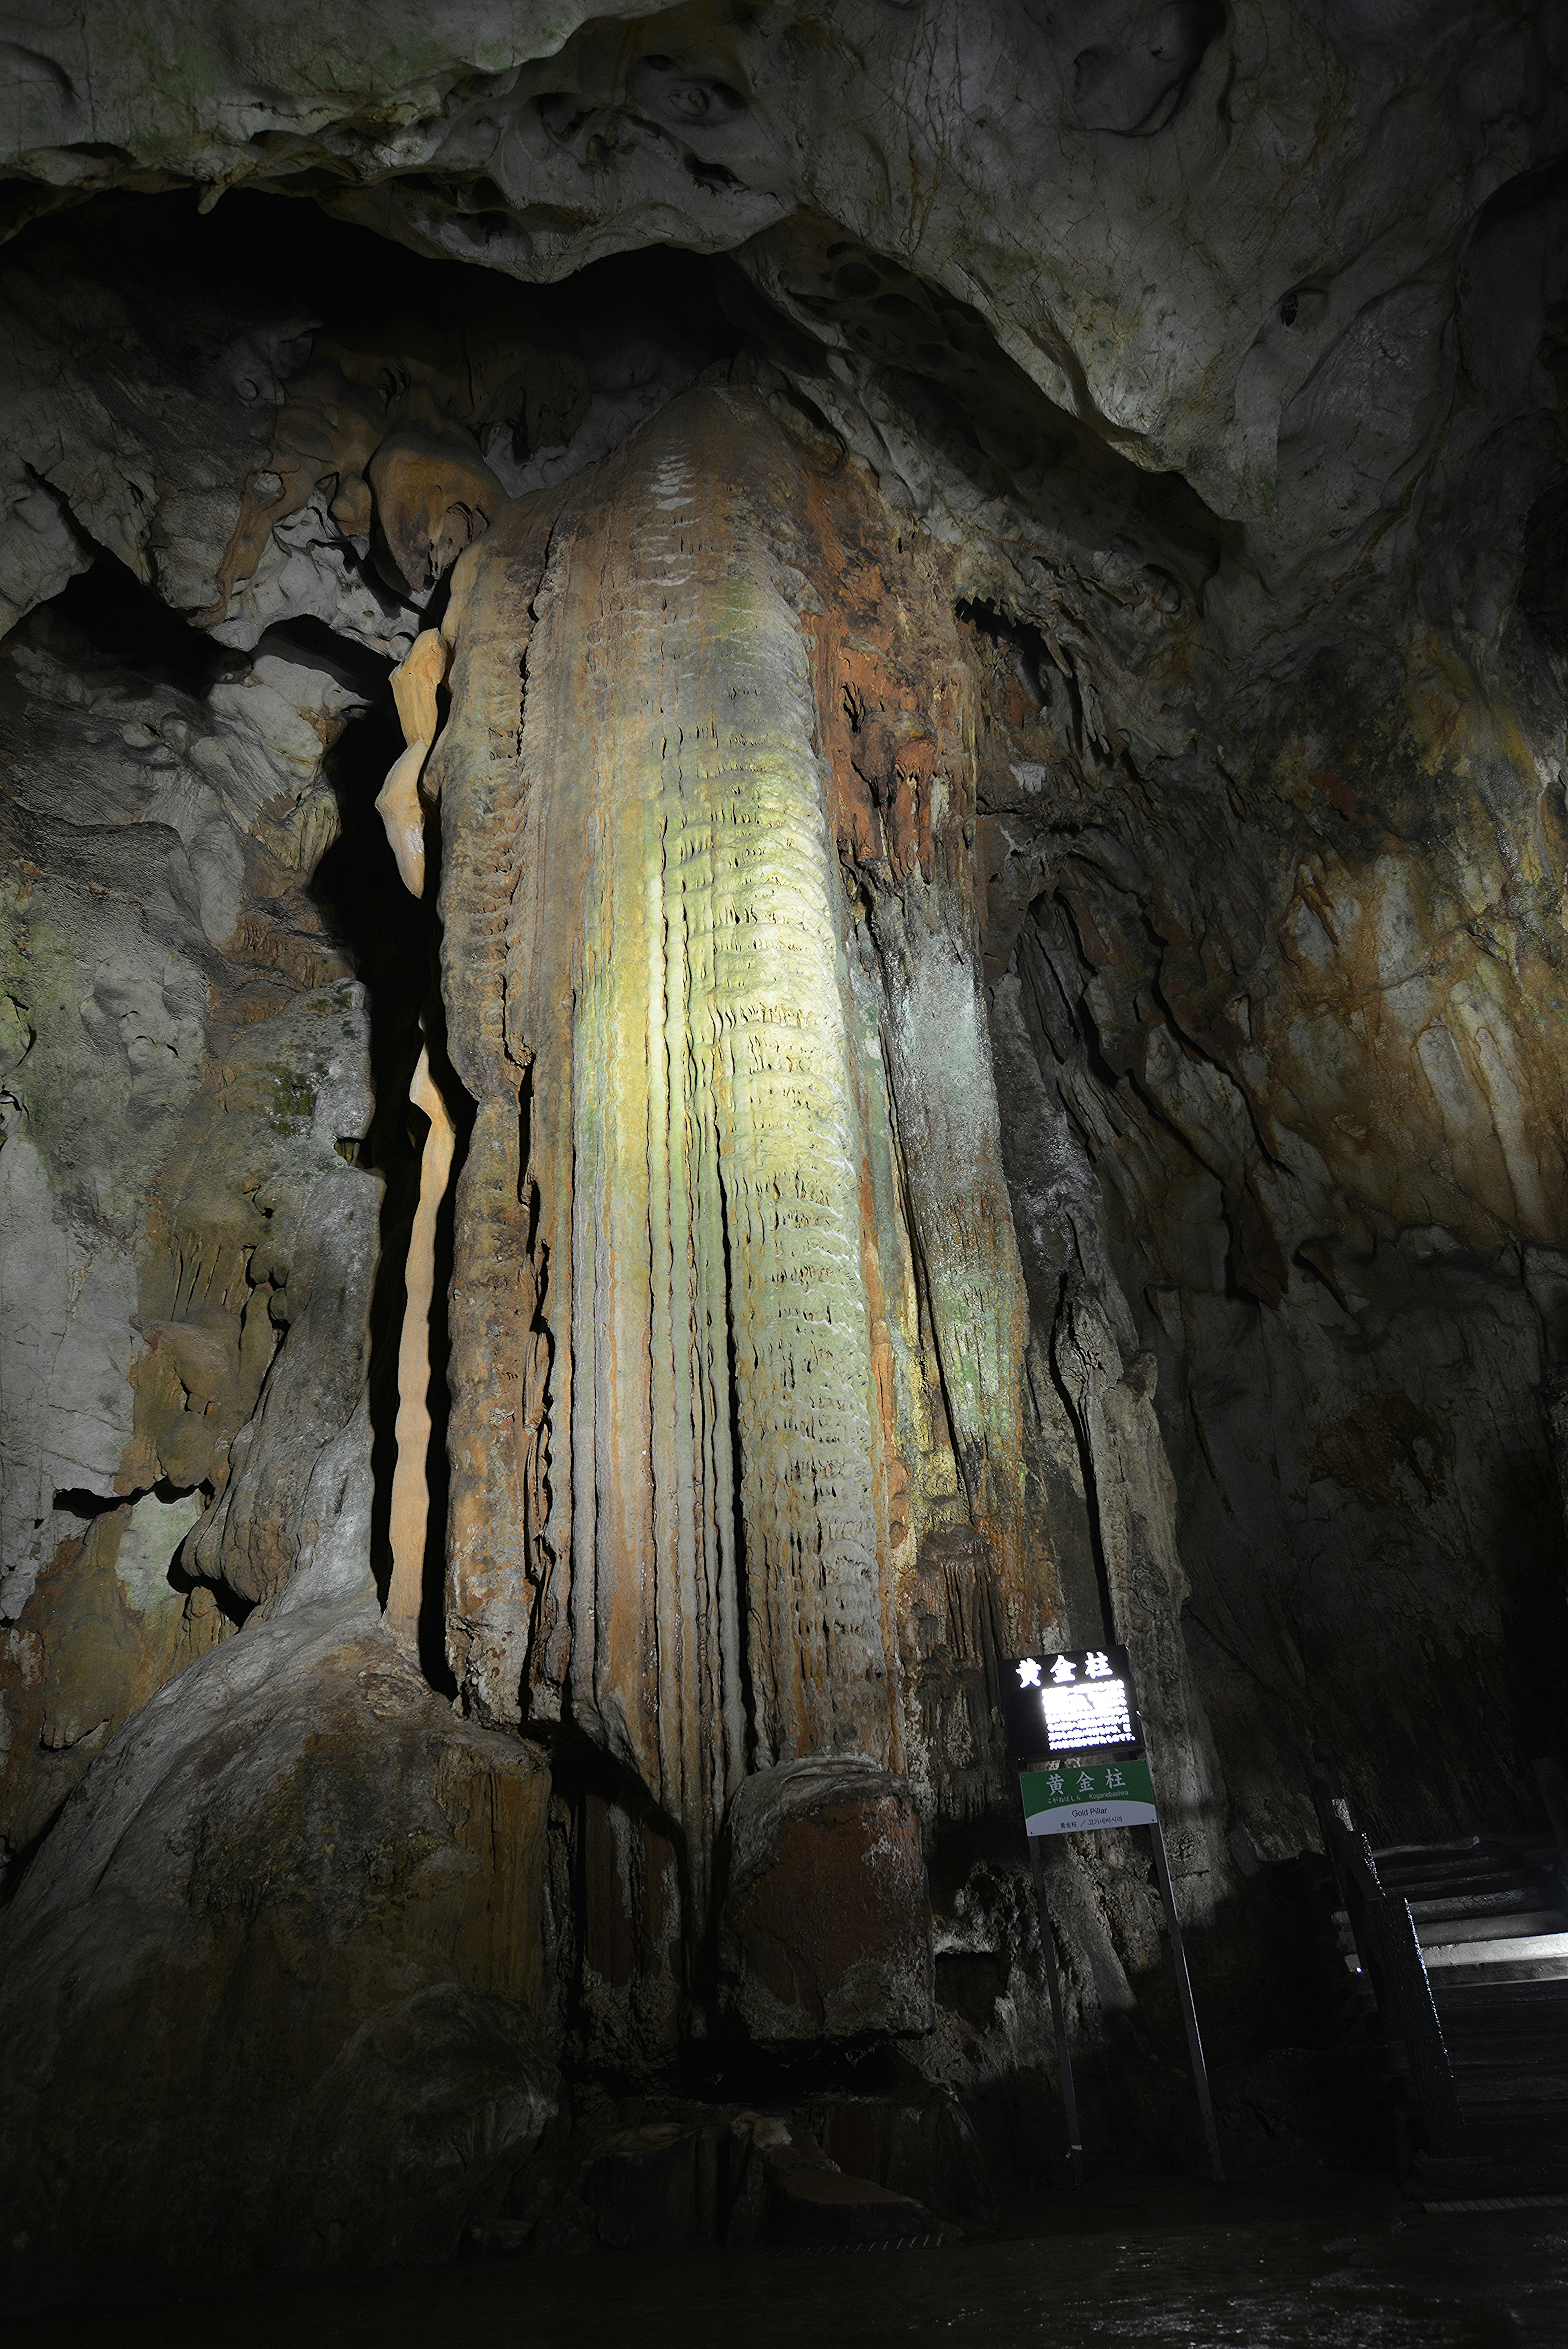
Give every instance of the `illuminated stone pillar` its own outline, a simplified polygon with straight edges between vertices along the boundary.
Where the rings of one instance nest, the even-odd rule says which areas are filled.
[[[938,647],[888,667],[898,602],[840,516],[876,525],[867,495],[815,471],[753,394],[720,388],[687,394],[582,481],[507,509],[454,578],[452,709],[426,780],[442,802],[443,988],[451,1061],[476,1106],[455,1198],[448,1643],[468,1707],[495,1723],[570,1717],[631,1770],[684,1838],[698,1909],[725,1803],[747,1772],[834,1751],[909,1769],[899,1671],[925,1534],[972,1522],[1007,1591],[1017,1588],[1023,1487],[1023,1292],[1002,1180],[972,931],[963,678],[950,602],[935,596]],[[877,878],[891,958],[883,968],[856,874],[862,853]],[[936,1164],[909,1166],[891,1094],[921,1088],[905,1124]],[[872,742],[888,771],[867,785]]]

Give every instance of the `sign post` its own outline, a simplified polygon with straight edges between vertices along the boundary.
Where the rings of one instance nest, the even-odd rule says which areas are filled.
[[[1051,1651],[1004,1664],[1004,1710],[1010,1753],[1017,1769],[1031,1855],[1073,2163],[1083,2155],[1054,1943],[1046,1909],[1043,1862],[1037,1842],[1045,1836],[1142,1826],[1149,1831],[1197,2095],[1213,2178],[1223,2183],[1223,2172],[1200,2036],[1127,1650],[1115,1645],[1103,1650]]]
[[[1084,2152],[1058,1965],[1046,1899],[1043,1860],[1038,1839],[1032,1837],[1029,1846],[1036,1895],[1037,1916],[1044,1961],[1068,2137],[1068,2168],[1073,2183],[1081,2181]]]

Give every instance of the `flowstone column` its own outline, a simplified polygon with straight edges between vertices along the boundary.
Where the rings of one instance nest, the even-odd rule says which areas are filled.
[[[527,506],[504,516],[459,582],[453,719],[438,750],[448,854],[441,896],[450,1050],[483,1125],[460,1184],[454,1272],[452,1638],[465,1686],[480,1711],[514,1718],[524,1678],[535,1711],[571,1706],[685,1830],[699,1873],[727,1796],[747,1767],[840,1748],[893,1761],[897,1718],[888,1651],[884,1448],[867,1308],[864,1165],[837,878],[814,735],[809,654],[772,509],[788,503],[788,443],[755,430],[755,404],[716,390],[679,403],[547,519]],[[528,1322],[498,1349],[464,1300],[495,1287],[497,1264],[514,1265]],[[511,733],[508,783],[494,781],[493,727]],[[521,1522],[524,1553],[497,1556],[494,1533]],[[516,879],[487,920],[491,872]],[[535,616],[519,662],[519,609]]]
[[[838,522],[867,492],[824,481],[753,393],[723,387],[686,394],[587,476],[505,511],[457,569],[448,622],[452,705],[423,782],[441,806],[442,989],[451,1065],[474,1105],[455,1197],[447,1641],[467,1709],[495,1723],[569,1718],[632,1773],[677,1836],[700,1923],[714,1844],[731,1798],[748,1775],[833,1754],[894,1774],[912,1769],[902,1674],[930,1533],[968,1526],[1019,1613],[1024,1475],[1022,1282],[1006,1202],[977,983],[967,857],[964,691],[950,605],[895,692],[887,646],[898,605]],[[914,1067],[908,1002],[936,968],[962,1016]],[[906,1162],[893,1091],[926,1088],[909,1131],[964,1139],[941,1168]],[[968,1250],[960,1331],[943,1265],[955,1241]],[[861,856],[879,885],[889,959],[868,922]],[[1035,1620],[1056,1606],[1052,1576],[1029,1602]]]

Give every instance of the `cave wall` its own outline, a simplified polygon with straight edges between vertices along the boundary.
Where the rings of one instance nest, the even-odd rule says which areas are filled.
[[[369,1121],[365,992],[308,900],[307,882],[337,818],[318,771],[345,698],[332,678],[270,656],[237,678],[159,678],[95,645],[61,610],[12,647],[4,685],[8,753],[25,787],[8,805],[7,1002],[11,1014],[5,1181],[5,1599],[16,1677],[7,1769],[12,1849],[28,1847],[95,1752],[170,1671],[225,1634],[246,1606],[319,1551],[358,1559],[369,1529],[363,1348],[377,1223],[377,1186],[343,1162]],[[245,1562],[233,1538],[223,1552],[223,1594],[170,1566],[244,1516],[247,1498],[286,1453],[288,1496],[264,1510]],[[279,1340],[315,1317],[314,1361],[291,1407]]]
[[[1075,843],[1048,904],[1035,901],[1014,966],[1011,1012],[1103,1169],[1104,1242],[1159,1376],[1160,1417],[1195,1583],[1187,1630],[1253,1791],[1232,1790],[1256,1847],[1278,1857],[1303,1837],[1302,1815],[1282,1798],[1314,1734],[1351,1754],[1370,1814],[1391,1841],[1469,1816],[1505,1825],[1532,1806],[1529,1753],[1554,1746],[1561,1698],[1552,1656],[1561,1596],[1559,1493],[1537,1395],[1563,1345],[1558,1086],[1560,811],[1482,709],[1435,745],[1419,731],[1431,695],[1353,658],[1315,664],[1226,790],[1249,814],[1247,860],[1219,852],[1212,791],[1149,825]]]
[[[1303,1771],[1322,1737],[1388,1838],[1532,1816],[1532,1758],[1563,1744],[1563,1507],[1542,1395],[1568,1349],[1563,1146],[1563,62],[1546,18],[1354,8],[852,7],[434,16],[119,11],[112,70],[93,26],[23,27],[0,298],[6,969],[0,1008],[2,2033],[28,2241],[197,2263],[440,2255],[476,2225],[545,2241],[613,2117],[772,2101],[820,2149],[854,2084],[879,2097],[876,2161],[934,2198],[1035,2173],[1050,2145],[1049,2022],[996,1705],[998,1659],[1031,1645],[1125,1638],[1137,1656],[1182,1911],[1213,1999],[1228,2127],[1262,2155],[1309,2127],[1270,2100],[1271,2054],[1313,2037],[1282,1886],[1314,1832]],[[1053,1852],[1049,1891],[1096,2126],[1144,2154],[1180,2147],[1177,2033],[1147,1862],[1111,1837]],[[259,2184],[231,2241],[212,2239],[210,2165],[191,2159],[178,2216],[116,2183],[236,2096]],[[730,2115],[736,2211],[784,2156]],[[391,2115],[418,2114],[399,2176],[368,2187],[365,2154]],[[263,2079],[309,1978],[323,1986],[286,2076]]]

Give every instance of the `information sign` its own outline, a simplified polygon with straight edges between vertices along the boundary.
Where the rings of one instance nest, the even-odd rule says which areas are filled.
[[[1054,1651],[1013,1660],[1003,1667],[1005,1719],[1010,1750],[1017,1765],[1090,1754],[1104,1756],[1141,1755],[1145,1747],[1129,1658],[1126,1647],[1113,1646],[1101,1650]]]
[[[1050,1769],[1023,1770],[1019,1774],[1027,1832],[1031,1837],[1154,1825],[1158,1816],[1147,1760],[1139,1754],[1115,1764],[1072,1762]]]
[[[1213,2178],[1223,2176],[1199,2028],[1127,1650],[1112,1644],[1106,1648],[1053,1651],[1012,1660],[1003,1667],[1003,1709],[1010,1753],[1018,1775],[1035,1884],[1072,2160],[1082,2155],[1064,2009],[1045,1897],[1043,1837],[1143,1826],[1149,1834]]]

